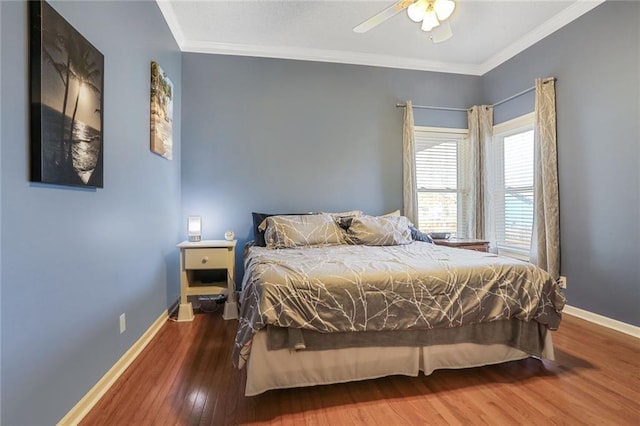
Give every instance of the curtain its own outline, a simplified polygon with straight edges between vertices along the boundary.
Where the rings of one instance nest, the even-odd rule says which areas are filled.
[[[560,275],[559,189],[558,180],[555,95],[555,78],[542,79],[538,78],[535,83],[536,91],[535,99],[534,138],[534,215],[530,258],[531,262],[537,265],[551,274],[554,279],[558,279]]]
[[[404,116],[403,131],[403,190],[404,214],[411,222],[417,226],[418,222],[417,183],[416,181],[415,160],[415,143],[414,128],[413,109],[411,101],[406,101]]]
[[[467,190],[464,205],[460,212],[461,223],[466,224],[461,236],[466,238],[487,239],[486,224],[491,222],[491,210],[487,209],[486,198],[490,195],[487,190],[490,186],[487,181],[486,171],[487,167],[486,162],[491,157],[487,155],[491,147],[491,143],[493,124],[493,107],[489,105],[472,106],[468,111],[469,142],[466,148],[467,152],[462,154],[462,159],[466,158],[471,167],[461,167],[461,185]]]

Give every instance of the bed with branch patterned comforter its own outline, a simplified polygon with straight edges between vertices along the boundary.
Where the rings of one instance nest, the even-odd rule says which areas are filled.
[[[344,245],[274,250],[251,246],[246,253],[240,316],[233,356],[234,365],[241,368],[249,356],[253,335],[269,325],[309,330],[321,333],[443,329],[503,320],[535,321],[551,330],[558,329],[565,300],[559,287],[549,274],[532,264],[492,254],[452,248],[419,242],[404,245],[377,247],[358,245]]]

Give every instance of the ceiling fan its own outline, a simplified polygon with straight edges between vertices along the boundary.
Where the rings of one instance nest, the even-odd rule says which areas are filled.
[[[400,0],[353,28],[353,31],[357,33],[363,33],[368,31],[406,9],[410,19],[415,22],[422,22],[421,29],[429,34],[430,39],[435,43],[442,42],[450,38],[453,34],[448,19],[454,11],[456,5],[453,0]]]

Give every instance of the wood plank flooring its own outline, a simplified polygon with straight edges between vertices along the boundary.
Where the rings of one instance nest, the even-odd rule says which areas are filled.
[[[478,424],[503,425],[640,425],[640,340],[566,315],[559,331],[553,333],[556,358],[554,362],[529,359],[492,366],[461,370],[439,370],[428,376],[410,377],[398,376],[352,383],[273,391],[254,397],[244,397],[245,370],[237,371],[232,366],[230,357],[237,321],[223,321],[219,312],[197,315],[192,323],[168,322],[83,421],[82,425],[220,425],[253,424],[286,425],[461,425]]]

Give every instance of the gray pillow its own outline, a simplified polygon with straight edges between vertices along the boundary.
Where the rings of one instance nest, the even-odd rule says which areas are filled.
[[[378,217],[370,216],[362,216],[351,219],[352,220],[347,232],[350,243],[364,245],[379,246],[400,245],[412,243],[411,233],[409,226],[410,224],[407,218],[403,216],[382,216]]]
[[[274,216],[281,216],[313,214],[315,213],[262,213],[252,212],[252,216],[254,236],[254,245],[261,247],[265,247],[266,245],[264,238],[264,229],[258,229],[262,223],[267,217]]]
[[[321,245],[335,245],[344,243],[343,232],[330,215],[326,214],[318,214],[316,215],[272,216],[265,219],[258,228],[265,231],[264,236],[267,248],[272,249],[302,247]]]

